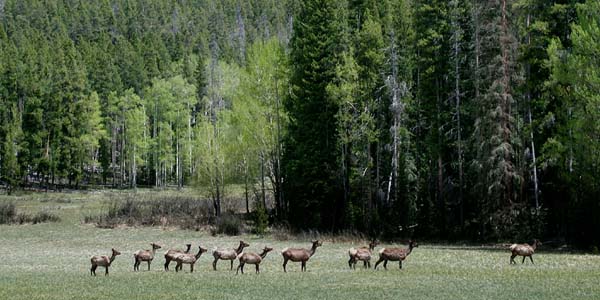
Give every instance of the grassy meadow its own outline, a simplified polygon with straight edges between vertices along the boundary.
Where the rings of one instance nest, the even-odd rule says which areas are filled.
[[[365,241],[349,241],[340,238],[322,237],[323,245],[307,264],[307,272],[301,273],[299,263],[288,263],[288,273],[283,273],[280,250],[289,246],[310,247],[310,236],[289,236],[287,240],[280,235],[260,237],[252,235],[212,237],[209,232],[158,227],[120,227],[113,229],[103,229],[81,222],[87,216],[101,213],[109,201],[106,193],[68,193],[31,194],[22,196],[0,196],[0,201],[13,201],[19,210],[33,213],[42,210],[52,212],[61,218],[60,222],[31,225],[0,225],[0,299],[204,299],[468,299],[600,299],[600,256],[549,252],[542,248],[534,255],[535,265],[526,264],[509,265],[510,253],[506,250],[490,250],[472,246],[450,245],[432,245],[421,241],[399,271],[397,263],[388,263],[388,270],[363,270],[360,262],[355,270],[349,270],[347,263],[347,251],[349,247],[363,245]],[[229,271],[229,262],[218,262],[218,271],[213,271],[211,250],[216,247],[235,247],[240,239],[250,243],[249,251],[259,252],[265,244],[276,249],[261,263],[261,275],[254,275],[254,266],[246,265],[246,274],[235,276],[235,271]],[[172,247],[183,248],[186,242],[191,242],[195,252],[199,243],[210,250],[196,264],[194,273],[189,273],[189,266],[184,264],[184,272],[176,273],[172,262],[170,272],[163,271],[163,249]],[[133,251],[140,249],[148,249],[153,241],[165,246],[157,252],[151,271],[146,271],[146,263],[141,263],[140,272],[133,272]],[[96,277],[90,276],[90,256],[97,254],[109,255],[111,246],[123,253],[117,257],[110,269],[110,276],[105,277],[103,267],[98,268]],[[374,254],[373,265],[377,258]]]

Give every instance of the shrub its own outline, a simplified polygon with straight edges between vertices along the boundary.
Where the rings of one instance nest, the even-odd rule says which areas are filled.
[[[98,216],[84,216],[84,222],[89,223],[96,223],[97,227],[108,228],[113,228],[120,224],[126,224],[131,226],[140,225],[149,226],[164,225],[174,225],[186,229],[197,229],[202,225],[209,223],[212,215],[209,201],[188,197],[180,197],[156,198],[145,196],[150,199],[137,199],[132,196],[128,196],[125,200],[116,200],[110,203],[105,213]]]
[[[31,218],[31,222],[34,224],[49,222],[56,222],[60,221],[60,218],[56,215],[48,212],[42,211],[36,214]]]
[[[221,216],[217,221],[215,225],[214,231],[212,233],[213,235],[218,234],[224,234],[228,235],[233,236],[239,235],[241,233],[242,223],[241,219],[232,213],[226,213]]]
[[[17,214],[15,205],[12,203],[0,203],[0,224],[8,224],[13,222]]]
[[[20,224],[31,223],[35,224],[47,222],[56,222],[61,220],[58,216],[51,213],[42,211],[32,216],[32,215],[25,213],[17,213],[16,206],[12,203],[2,203],[0,206],[0,224]]]
[[[254,226],[253,230],[256,234],[261,235],[263,235],[266,231],[268,224],[268,217],[267,212],[264,206],[261,202],[262,201],[256,201],[255,209],[254,214]]]

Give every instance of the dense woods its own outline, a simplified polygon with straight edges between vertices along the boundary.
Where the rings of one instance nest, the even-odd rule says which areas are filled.
[[[497,240],[542,237],[585,245],[600,244],[600,73],[600,5],[599,1],[471,0],[320,0],[184,1],[125,0],[83,1],[61,0],[34,1],[0,0],[0,181],[8,193],[25,186],[41,189],[79,188],[103,185],[117,188],[194,186],[212,200],[216,217],[222,213],[221,201],[232,183],[244,187],[247,211],[269,207],[276,221],[298,229],[349,230],[385,237],[414,236],[455,240]]]

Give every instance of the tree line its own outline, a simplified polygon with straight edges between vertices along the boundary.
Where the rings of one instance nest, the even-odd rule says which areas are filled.
[[[583,244],[597,244],[600,147],[599,109],[600,6],[597,1],[485,0],[395,0],[179,1],[169,4],[153,0],[89,2],[50,0],[43,3],[6,0],[0,4],[0,177],[8,192],[20,186],[77,187],[101,184],[124,188],[198,185],[213,201],[216,216],[221,214],[221,200],[231,183],[243,186],[249,212],[251,199],[264,208],[268,197],[274,198],[273,213],[278,221],[299,229],[314,228],[330,231],[353,230],[388,237],[416,235],[443,239],[500,240],[509,238],[556,237]]]

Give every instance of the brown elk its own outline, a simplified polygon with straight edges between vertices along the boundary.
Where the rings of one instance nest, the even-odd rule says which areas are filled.
[[[260,254],[250,253],[243,253],[239,255],[238,256],[239,261],[240,263],[238,267],[237,266],[236,275],[241,270],[242,275],[244,272],[244,265],[247,264],[255,264],[256,274],[260,274],[259,266],[263,259],[266,257],[267,253],[273,250],[273,248],[267,247],[265,246]]]
[[[215,249],[213,252],[214,261],[213,262],[213,270],[217,270],[216,268],[218,260],[230,260],[230,265],[231,263],[230,270],[234,269],[233,268],[233,262],[237,257],[242,252],[244,248],[249,246],[249,244],[245,243],[246,242],[240,240],[239,245],[236,249]]]
[[[356,268],[357,259],[363,261],[364,268],[371,267],[370,261],[373,249],[379,244],[374,238],[368,246],[364,246],[359,248],[350,248],[348,252],[349,256],[349,260],[348,263],[350,268]]]
[[[185,253],[181,253],[177,255],[173,260],[177,263],[175,268],[176,272],[177,272],[182,269],[182,265],[185,264],[190,264],[190,273],[192,273],[194,269],[194,265],[203,253],[207,252],[207,249],[200,246],[197,254]]]
[[[150,269],[150,265],[155,256],[156,252],[156,250],[161,248],[161,246],[155,243],[151,243],[152,249],[153,250],[139,250],[135,252],[134,253],[134,271],[139,271],[139,265],[140,265],[142,261],[146,261],[148,266],[148,272]]]
[[[166,272],[167,271],[169,270],[169,265],[171,261],[175,259],[176,256],[183,253],[189,253],[191,249],[191,244],[186,244],[186,249],[185,251],[177,249],[170,249],[164,254],[165,260],[164,268]]]
[[[288,261],[290,260],[293,262],[301,262],[301,271],[306,271],[306,262],[315,254],[317,247],[322,246],[322,243],[317,240],[313,240],[311,249],[295,248],[286,248],[281,251],[282,255],[284,259],[283,266],[284,272],[286,272],[286,266]]]
[[[109,271],[108,269],[116,257],[116,256],[121,254],[121,253],[113,248],[112,250],[112,254],[109,259],[109,257],[105,255],[100,255],[92,256],[91,259],[91,275],[96,276],[95,272],[98,266],[102,266],[105,267],[105,276],[109,275]]]
[[[402,269],[402,261],[406,259],[406,258],[412,251],[414,247],[418,247],[417,243],[411,240],[409,244],[408,248],[382,248],[379,252],[379,259],[376,263],[374,268],[376,269],[379,264],[383,261],[383,265],[386,270],[387,268],[387,261],[399,261],[399,268]]]
[[[517,264],[514,260],[515,257],[519,255],[519,256],[523,256],[522,263],[523,264],[527,256],[528,257],[530,258],[532,264],[534,264],[532,257],[537,247],[542,245],[542,244],[539,240],[535,239],[534,239],[531,245],[529,244],[515,244],[511,245],[509,249],[511,250],[512,254],[510,259],[510,263],[513,264]]]

